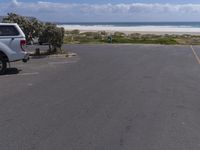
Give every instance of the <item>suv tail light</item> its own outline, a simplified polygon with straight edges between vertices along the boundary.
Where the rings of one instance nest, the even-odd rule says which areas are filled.
[[[26,40],[21,40],[20,43],[21,48],[24,52],[25,51],[24,47],[26,46]]]

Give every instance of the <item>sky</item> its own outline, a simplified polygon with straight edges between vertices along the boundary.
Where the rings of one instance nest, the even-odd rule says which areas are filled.
[[[37,18],[43,21],[60,22],[152,22],[175,21],[200,21],[200,0],[0,0],[0,15],[5,15],[10,12],[13,12],[25,16],[32,16]]]

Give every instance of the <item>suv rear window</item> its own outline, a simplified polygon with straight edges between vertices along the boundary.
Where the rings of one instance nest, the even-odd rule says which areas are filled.
[[[15,26],[7,25],[4,25],[0,26],[0,36],[15,36],[19,35],[19,33],[17,29],[16,30]]]

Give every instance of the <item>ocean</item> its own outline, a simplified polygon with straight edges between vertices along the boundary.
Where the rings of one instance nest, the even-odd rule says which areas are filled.
[[[178,26],[182,27],[180,26],[189,27],[200,27],[200,22],[78,22],[76,23],[58,23],[56,24],[63,25],[72,25],[89,26],[110,26],[123,27],[140,26]]]
[[[73,30],[77,29],[83,31],[113,31],[132,32],[153,32],[151,33],[158,32],[176,33],[180,32],[181,33],[195,33],[200,34],[200,22],[83,22],[79,23],[58,23],[57,22],[58,26],[63,27],[67,30]]]

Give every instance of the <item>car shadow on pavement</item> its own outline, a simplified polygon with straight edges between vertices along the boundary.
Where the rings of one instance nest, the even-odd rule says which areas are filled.
[[[5,74],[3,75],[10,75],[19,74],[20,71],[22,71],[16,68],[7,68]]]

